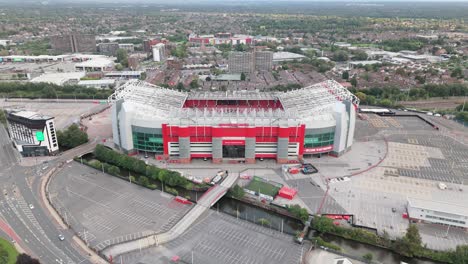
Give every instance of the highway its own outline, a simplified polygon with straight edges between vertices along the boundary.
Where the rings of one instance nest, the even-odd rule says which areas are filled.
[[[4,127],[0,124],[0,188],[2,192],[0,198],[0,225],[1,233],[5,233],[30,255],[39,259],[41,263],[47,264],[60,263],[66,264],[77,263],[92,263],[88,260],[89,256],[75,245],[72,240],[73,234],[71,230],[63,230],[51,217],[44,209],[40,195],[40,178],[46,173],[42,168],[46,164],[39,164],[35,166],[27,167],[20,166],[20,156],[13,146]],[[72,157],[84,149],[91,149],[94,144],[90,144],[66,153],[51,161],[47,165],[49,169],[58,166],[58,164]],[[58,237],[59,233],[65,235],[65,240],[60,241]],[[29,208],[32,204],[33,209]]]

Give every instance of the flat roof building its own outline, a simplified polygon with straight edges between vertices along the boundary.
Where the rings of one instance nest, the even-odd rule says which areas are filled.
[[[453,226],[460,227],[468,230],[468,208],[467,204],[442,202],[430,200],[426,200],[414,198],[408,198],[408,206],[407,206],[409,218],[414,221],[423,222],[436,223]]]
[[[296,60],[299,61],[307,57],[304,57],[306,56],[300,54],[289,52],[276,52],[274,53],[273,54],[273,63],[275,63],[287,61],[292,61]]]
[[[7,114],[8,130],[16,148],[24,156],[41,156],[54,154],[59,150],[53,117],[42,115],[35,112],[25,111],[14,111]]]
[[[37,77],[32,79],[31,82],[36,83],[50,83],[58,85],[73,84],[75,84],[79,82],[81,78],[85,77],[86,73],[84,72],[65,72],[63,73],[44,73]]]
[[[114,66],[114,62],[112,59],[108,58],[100,57],[84,61],[80,63],[75,64],[75,70],[80,71],[92,72],[93,71],[107,71],[112,70]]]

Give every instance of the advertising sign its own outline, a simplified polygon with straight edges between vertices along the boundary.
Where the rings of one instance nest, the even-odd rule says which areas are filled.
[[[304,154],[312,154],[316,153],[327,152],[333,150],[333,145],[328,145],[330,146],[326,146],[311,148],[305,148],[304,150]]]

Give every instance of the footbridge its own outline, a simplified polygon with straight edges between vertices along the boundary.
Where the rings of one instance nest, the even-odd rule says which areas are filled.
[[[201,215],[207,211],[227,193],[228,189],[232,187],[237,182],[238,176],[236,173],[229,173],[228,175],[221,183],[214,186],[204,193],[204,195],[198,200],[197,204],[167,232],[153,235],[143,238],[119,244],[112,245],[104,249],[102,253],[107,259],[114,258],[119,255],[146,248],[170,242],[184,233]]]

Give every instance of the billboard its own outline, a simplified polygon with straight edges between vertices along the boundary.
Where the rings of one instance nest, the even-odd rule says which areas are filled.
[[[328,152],[332,150],[333,150],[333,145],[329,145],[327,146],[318,147],[312,148],[304,148],[304,154],[312,154],[319,153]]]

